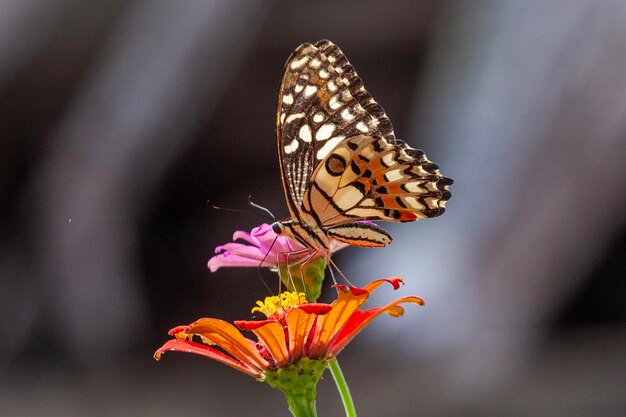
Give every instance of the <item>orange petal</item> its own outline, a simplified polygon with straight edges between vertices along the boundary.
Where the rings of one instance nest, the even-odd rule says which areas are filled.
[[[202,318],[191,324],[184,332],[188,334],[199,335],[205,343],[217,345],[238,360],[256,368],[264,369],[268,369],[268,363],[259,353],[255,347],[255,342],[245,338],[239,330],[234,325],[222,320],[211,318]]]
[[[252,330],[256,335],[261,343],[265,346],[272,355],[276,363],[279,367],[289,362],[289,352],[287,346],[283,327],[280,323],[273,321],[267,321],[264,325]]]
[[[317,316],[316,314],[312,314],[305,309],[297,308],[293,308],[288,311],[286,317],[289,340],[289,348],[292,359],[295,362],[303,356],[304,352],[304,347],[311,329],[311,327]]]
[[[328,348],[330,343],[353,313],[369,298],[369,292],[360,292],[356,294],[350,290],[345,292],[340,292],[337,300],[332,303],[332,308],[326,315],[318,316],[315,330],[312,336],[308,357],[317,358],[324,356]]]
[[[190,353],[201,355],[215,360],[256,378],[261,378],[263,369],[252,367],[244,363],[238,361],[220,351],[203,344],[179,339],[171,339],[155,352],[154,357],[158,360],[161,358],[162,354],[168,351],[174,351]]]
[[[414,296],[406,296],[398,299],[382,307],[355,312],[345,324],[333,341],[329,349],[329,356],[336,356],[358,333],[374,319],[384,312],[394,317],[400,317],[403,313],[405,309],[399,305],[403,303],[411,303],[419,305],[424,305],[424,301],[420,297]]]

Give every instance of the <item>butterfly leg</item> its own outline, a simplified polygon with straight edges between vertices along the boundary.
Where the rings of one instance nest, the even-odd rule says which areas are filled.
[[[306,288],[304,284],[303,267],[316,253],[317,251],[306,248],[300,250],[285,252],[279,252],[277,255],[277,263],[279,271],[281,271],[284,265],[287,277],[287,282],[292,288],[296,288],[292,272],[292,268],[299,264],[300,274],[303,288]],[[289,256],[305,255],[302,258],[298,259],[293,263],[291,263],[289,258]],[[282,278],[280,284],[282,286]],[[279,292],[281,291],[279,287]]]
[[[349,286],[353,286],[353,284],[349,281],[345,275],[339,268],[336,264],[336,263],[332,261],[329,256],[328,260],[329,270],[331,274],[334,284],[337,284],[334,274],[332,270],[333,268],[337,270],[337,271],[344,280]]]

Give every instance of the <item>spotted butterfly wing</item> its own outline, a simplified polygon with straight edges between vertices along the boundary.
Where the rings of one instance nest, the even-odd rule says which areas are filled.
[[[299,46],[286,63],[280,87],[277,114],[277,139],[283,186],[291,216],[291,222],[283,222],[295,238],[311,248],[325,248],[328,237],[359,246],[386,246],[392,238],[376,225],[356,222],[360,220],[411,221],[442,214],[450,193],[447,188],[453,181],[440,175],[437,165],[428,160],[422,151],[411,148],[402,141],[396,140],[391,123],[382,108],[365,89],[361,80],[341,50],[329,40],[322,40],[313,45],[305,44]]]

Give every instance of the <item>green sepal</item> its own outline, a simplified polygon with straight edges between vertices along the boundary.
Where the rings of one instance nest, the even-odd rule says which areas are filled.
[[[279,272],[283,285],[290,291],[304,292],[308,302],[315,302],[320,297],[324,278],[326,265],[324,257],[320,256],[305,263],[303,268],[301,264],[296,263],[289,267],[290,274],[287,274],[287,265],[281,265]]]
[[[289,409],[294,417],[316,417],[316,388],[317,384],[325,370],[327,365],[326,361],[314,360],[307,358],[303,358],[295,364],[265,373],[264,381],[274,388],[278,389],[284,393]]]

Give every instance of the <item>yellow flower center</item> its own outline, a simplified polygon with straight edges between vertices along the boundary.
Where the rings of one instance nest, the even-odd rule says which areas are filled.
[[[301,292],[299,293],[295,291],[291,292],[286,291],[277,296],[269,296],[264,299],[264,301],[258,300],[255,307],[251,310],[253,314],[258,311],[264,314],[268,318],[269,318],[278,312],[281,312],[295,306],[307,303],[305,293]]]

